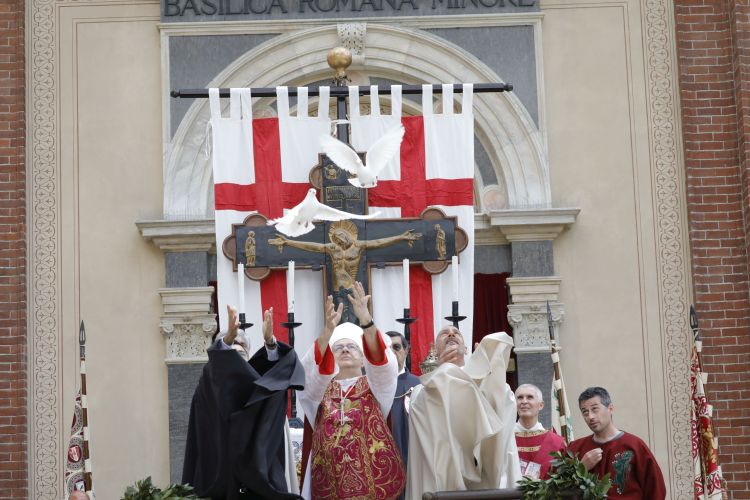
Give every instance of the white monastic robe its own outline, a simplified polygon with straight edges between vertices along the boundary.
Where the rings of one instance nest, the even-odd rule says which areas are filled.
[[[442,364],[434,371],[421,377],[422,385],[416,387],[412,395],[410,409],[410,441],[406,499],[419,500],[425,492],[484,489],[511,487],[521,478],[520,467],[514,433],[516,414],[515,396],[506,382],[506,371],[513,343],[508,335],[502,332],[487,335],[462,368],[449,363]]]

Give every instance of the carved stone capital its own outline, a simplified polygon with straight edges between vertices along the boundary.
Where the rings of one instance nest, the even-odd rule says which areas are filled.
[[[514,330],[514,337],[515,351],[519,353],[528,352],[551,352],[549,328],[547,316],[546,303],[539,303],[509,304],[508,319]],[[556,332],[564,317],[563,305],[558,302],[549,302],[552,315],[552,327]]]
[[[552,318],[552,325],[559,346],[557,335],[558,328],[564,317],[564,305],[558,301],[559,289],[561,281],[560,277],[530,277],[528,278],[509,278],[508,283],[513,303],[509,305],[508,314],[508,319],[514,330],[514,340],[516,352],[551,352],[547,310],[547,303],[549,302]]]
[[[215,315],[211,313],[211,298],[213,291],[213,287],[195,287],[193,288],[172,288],[162,289],[158,291],[162,299],[164,313],[160,321],[160,329],[166,340],[166,362],[170,364],[177,363],[201,363],[207,360],[206,349],[210,345],[211,337],[216,329]]]
[[[198,220],[163,220],[139,221],[135,223],[145,241],[150,241],[164,252],[181,252],[198,251],[215,252],[215,224],[213,219],[202,219]]]

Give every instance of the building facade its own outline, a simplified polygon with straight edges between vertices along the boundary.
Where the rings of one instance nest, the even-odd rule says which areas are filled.
[[[210,280],[215,274],[209,159],[205,150],[205,104],[168,98],[169,89],[215,86],[315,85],[330,78],[324,55],[333,45],[347,45],[356,53],[351,75],[357,84],[510,81],[517,89],[509,96],[476,98],[476,273],[508,273],[520,381],[545,379],[548,356],[539,307],[550,299],[563,348],[562,363],[571,400],[587,385],[605,385],[614,393],[617,425],[644,438],[656,452],[674,499],[691,495],[688,361],[692,344],[686,310],[694,302],[700,319],[710,399],[714,404],[722,464],[732,498],[750,498],[750,391],[750,333],[748,329],[748,187],[746,158],[748,7],[739,2],[624,1],[376,2],[134,0],[130,1],[34,0],[0,3],[0,111],[3,115],[0,163],[0,263],[0,304],[0,393],[4,459],[0,482],[9,497],[60,498],[67,436],[77,378],[77,325],[84,318],[88,334],[88,386],[95,490],[105,498],[120,496],[127,485],[150,474],[159,485],[179,477],[180,439],[191,388],[212,325]],[[273,101],[256,104],[260,116],[274,115]],[[576,435],[586,434],[584,422],[573,412]],[[404,102],[405,113],[420,113],[419,103]]]

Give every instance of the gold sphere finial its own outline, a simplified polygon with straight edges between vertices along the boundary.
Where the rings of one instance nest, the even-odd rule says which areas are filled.
[[[335,70],[335,80],[337,85],[343,85],[344,81],[347,80],[346,69],[352,64],[352,55],[350,50],[344,47],[336,47],[329,50],[327,57],[328,66]]]

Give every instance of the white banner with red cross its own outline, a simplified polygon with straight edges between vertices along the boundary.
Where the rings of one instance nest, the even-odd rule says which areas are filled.
[[[331,132],[330,88],[321,86],[316,115],[311,116],[307,87],[299,87],[296,108],[291,110],[287,87],[277,87],[277,118],[252,118],[252,97],[250,89],[231,89],[227,109],[223,109],[217,89],[210,89],[216,232],[218,297],[221,330],[226,331],[226,304],[238,305],[237,271],[221,251],[223,240],[231,234],[232,224],[242,222],[249,214],[257,212],[270,219],[283,215],[284,211],[301,202],[309,188],[309,172],[318,162],[320,136]],[[360,115],[358,87],[350,87],[350,115],[352,144],[357,151],[364,151],[387,130],[401,122],[406,130],[400,153],[379,177],[378,186],[368,191],[369,212],[379,211],[383,217],[418,217],[424,208],[435,205],[450,216],[457,216],[459,224],[469,236],[469,245],[460,255],[458,292],[462,313],[469,318],[460,324],[467,346],[471,346],[472,333],[474,212],[473,207],[474,147],[472,86],[466,84],[460,102],[454,99],[452,84],[444,86],[439,112],[434,111],[432,86],[423,86],[422,116],[403,116],[400,85],[391,87],[391,114],[380,114],[380,100],[376,88],[371,100],[371,114]],[[440,275],[430,275],[414,264],[411,268],[410,291],[412,315],[420,319],[412,325],[413,368],[425,357],[436,332],[447,321],[441,318],[451,314],[452,286],[450,269]],[[295,317],[304,324],[295,330],[297,351],[303,354],[320,332],[323,324],[323,277],[320,271],[297,269],[295,279]],[[253,351],[261,346],[260,328],[263,309],[274,307],[276,325],[285,320],[287,308],[285,271],[272,271],[269,277],[260,282],[244,279],[246,321],[256,324],[248,335]],[[402,316],[405,300],[399,267],[372,270],[373,315],[380,330],[404,330],[394,319]],[[281,340],[286,340],[286,331],[277,326],[274,334]]]

